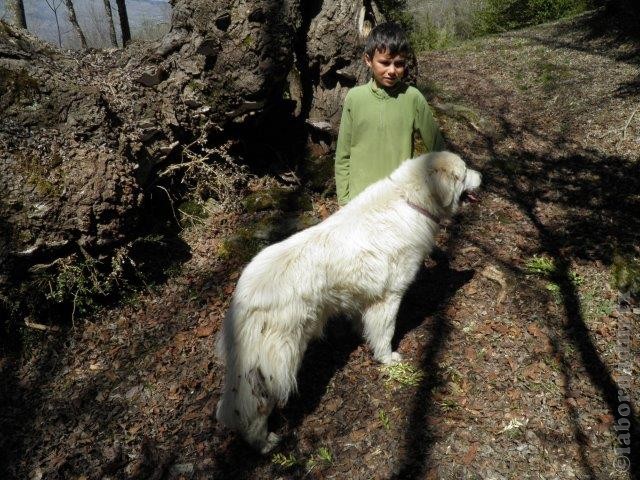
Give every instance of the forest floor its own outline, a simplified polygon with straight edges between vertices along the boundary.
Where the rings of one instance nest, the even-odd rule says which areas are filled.
[[[638,420],[639,393],[640,309],[611,285],[614,272],[625,267],[624,256],[639,257],[640,218],[640,48],[609,33],[593,31],[589,16],[576,19],[469,42],[448,50],[420,55],[420,83],[434,107],[450,147],[483,172],[484,188],[481,202],[463,212],[440,232],[439,247],[409,290],[399,314],[396,339],[407,365],[404,370],[381,368],[363,343],[338,321],[331,322],[325,338],[310,346],[299,375],[299,394],[273,416],[273,428],[285,438],[272,455],[259,456],[214,420],[224,371],[214,353],[216,334],[245,259],[229,254],[229,238],[251,244],[245,228],[264,214],[219,213],[181,234],[191,255],[168,279],[121,305],[79,322],[62,338],[54,333],[21,364],[0,359],[2,410],[0,414],[0,471],[4,478],[55,479],[331,479],[640,479]],[[306,216],[320,219],[336,208],[331,200],[316,194]],[[625,433],[631,433],[631,452],[625,450]]]

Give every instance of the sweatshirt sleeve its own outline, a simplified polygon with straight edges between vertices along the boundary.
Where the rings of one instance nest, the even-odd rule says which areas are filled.
[[[335,161],[335,175],[337,199],[340,206],[344,205],[348,202],[349,196],[350,154],[352,127],[352,119],[350,105],[350,97],[348,94],[344,102],[339,131],[336,148]]]
[[[439,128],[434,118],[430,107],[421,93],[419,96],[417,114],[417,128],[425,145],[429,152],[436,151],[441,151],[445,149],[444,141]]]

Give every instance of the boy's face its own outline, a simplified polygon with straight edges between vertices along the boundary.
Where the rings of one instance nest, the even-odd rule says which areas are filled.
[[[403,54],[390,55],[387,51],[383,52],[376,50],[372,58],[365,54],[365,61],[368,67],[371,69],[372,75],[378,87],[387,88],[392,87],[404,77],[407,61]]]

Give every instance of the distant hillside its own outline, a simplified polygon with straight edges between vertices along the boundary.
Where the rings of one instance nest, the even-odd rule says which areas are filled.
[[[148,38],[160,35],[167,30],[171,15],[171,8],[167,0],[127,0],[128,13],[133,38]],[[109,32],[105,14],[103,0],[73,0],[79,22],[91,47],[108,47]],[[47,5],[46,0],[24,0],[28,29],[41,38],[54,44],[58,44],[58,35],[54,13]],[[57,9],[63,48],[77,48],[79,43],[68,21],[67,12],[61,0],[49,0],[49,4],[56,6],[60,5]],[[120,37],[119,21],[115,1],[111,0],[113,14],[119,41]],[[5,0],[0,0],[0,18],[7,18],[8,14],[5,7]]]

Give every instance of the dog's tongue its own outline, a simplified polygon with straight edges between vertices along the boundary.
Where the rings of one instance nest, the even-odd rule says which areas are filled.
[[[472,193],[467,191],[466,194],[466,199],[472,203],[476,203],[480,200]]]

